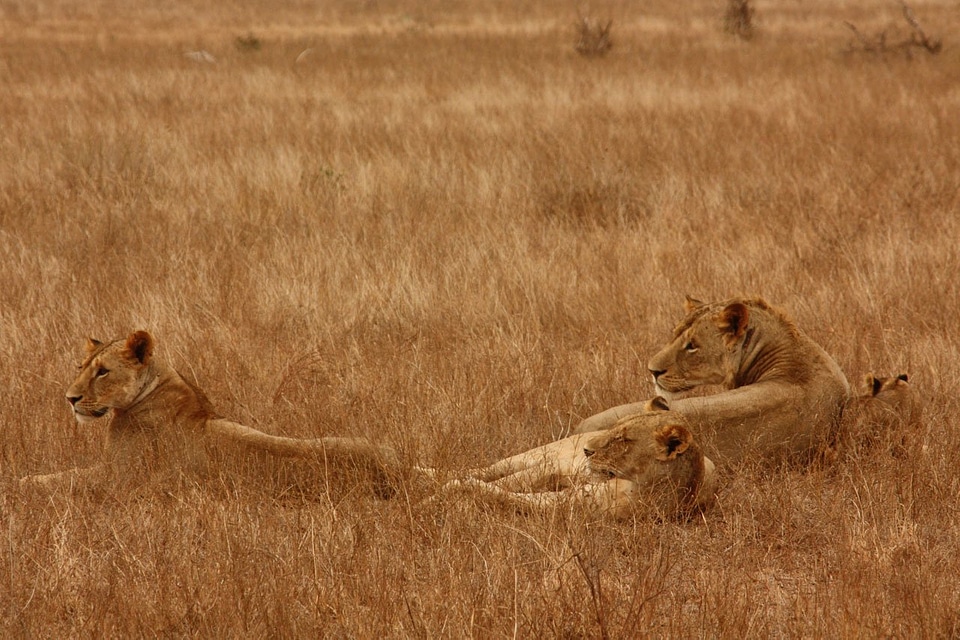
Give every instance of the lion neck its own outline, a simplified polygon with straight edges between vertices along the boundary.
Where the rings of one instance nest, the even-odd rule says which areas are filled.
[[[130,420],[142,420],[146,415],[155,416],[158,407],[168,406],[174,404],[165,398],[173,391],[185,386],[180,377],[173,369],[158,361],[153,360],[143,368],[138,379],[139,390],[133,400],[124,409],[114,409],[114,418],[121,421]]]
[[[801,355],[805,350],[803,343],[804,338],[796,328],[781,318],[772,316],[765,309],[751,308],[751,321],[739,346],[740,360],[732,381],[730,388],[736,388],[765,381],[786,380],[793,382],[802,382],[809,378],[809,365]]]

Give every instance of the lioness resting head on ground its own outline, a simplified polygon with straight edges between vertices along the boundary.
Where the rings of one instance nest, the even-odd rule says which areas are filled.
[[[66,394],[78,422],[86,423],[111,413],[103,463],[91,467],[23,478],[20,484],[53,490],[59,488],[107,488],[123,483],[140,484],[151,474],[178,471],[205,475],[209,470],[208,447],[215,447],[218,441],[236,444],[276,456],[306,458],[321,464],[354,469],[371,479],[378,494],[389,494],[401,470],[395,454],[390,448],[377,446],[363,438],[338,438],[300,439],[274,436],[221,418],[201,390],[154,356],[154,339],[145,331],[136,331],[125,338],[106,343],[90,339],[78,376]]]
[[[545,512],[565,503],[621,519],[637,515],[667,518],[687,517],[708,507],[715,497],[714,464],[706,458],[681,417],[657,411],[624,418],[609,430],[574,435],[500,461],[484,469],[475,471],[468,478],[447,483],[442,490],[442,494],[465,493],[487,502],[523,513]]]
[[[823,446],[837,426],[850,388],[837,363],[818,345],[798,329],[786,315],[759,298],[738,298],[716,303],[704,303],[688,298],[685,319],[675,328],[670,342],[647,363],[658,394],[667,399],[670,411],[685,417],[707,454],[722,466],[743,460],[764,459],[770,461],[809,461]],[[642,402],[613,408],[584,420],[576,429],[578,433],[609,428],[620,418],[643,409]],[[701,397],[688,397],[689,393],[706,385],[722,385],[725,391]]]
[[[922,447],[923,434],[922,405],[907,377],[907,373],[889,377],[879,377],[872,374],[865,376],[861,393],[851,398],[846,405],[838,431],[825,456],[828,461],[860,451],[884,450],[897,456],[907,455],[918,452]]]

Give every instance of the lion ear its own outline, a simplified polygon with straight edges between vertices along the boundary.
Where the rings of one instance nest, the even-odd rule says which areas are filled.
[[[88,337],[85,345],[85,349],[88,354],[92,354],[94,352],[103,345],[102,341],[92,338]]]
[[[883,379],[877,377],[872,374],[866,374],[864,378],[864,385],[869,395],[876,396],[883,389]]]
[[[720,330],[727,334],[726,339],[728,345],[730,345],[743,336],[748,325],[749,319],[749,311],[746,305],[739,302],[728,304],[721,312],[717,319],[717,325]]]
[[[684,305],[685,310],[688,314],[705,305],[703,302],[689,295],[686,295]]]
[[[146,364],[152,354],[154,345],[154,341],[151,335],[146,331],[142,330],[138,330],[129,335],[125,344],[126,355],[131,359],[134,359],[142,364]]]
[[[655,456],[657,460],[666,461],[672,460],[687,450],[693,440],[693,436],[687,428],[682,425],[676,424],[671,425],[666,425],[660,428],[654,433],[654,437],[656,448],[656,452]]]
[[[669,407],[667,400],[661,396],[658,395],[648,400],[645,405],[645,409],[647,412],[668,411]]]

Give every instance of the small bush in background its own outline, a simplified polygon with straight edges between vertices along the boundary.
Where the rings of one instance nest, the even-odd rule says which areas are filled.
[[[728,0],[723,19],[723,23],[724,31],[745,40],[751,40],[755,33],[755,28],[753,20],[755,12],[749,0]]]
[[[238,36],[235,40],[235,45],[240,51],[247,52],[252,52],[259,51],[262,47],[262,41],[251,32],[244,36]]]
[[[609,20],[605,23],[586,17],[580,17],[575,24],[578,38],[574,48],[580,54],[587,57],[597,57],[606,55],[613,47],[610,35],[613,20]]]
[[[886,30],[874,35],[868,35],[861,32],[852,22],[844,22],[857,41],[848,47],[848,52],[858,52],[883,55],[894,53],[901,53],[910,58],[915,50],[923,50],[932,55],[938,54],[942,49],[942,40],[928,35],[922,27],[909,6],[902,0],[900,3],[903,17],[910,29],[909,37],[897,37],[889,38]]]

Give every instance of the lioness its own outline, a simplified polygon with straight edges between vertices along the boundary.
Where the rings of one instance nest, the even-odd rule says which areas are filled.
[[[317,439],[299,439],[270,435],[249,427],[222,419],[202,391],[154,356],[154,339],[147,331],[135,331],[126,338],[105,343],[90,339],[78,377],[65,393],[78,423],[87,423],[112,412],[107,434],[104,461],[96,466],[22,478],[21,484],[52,490],[59,488],[93,489],[127,482],[140,483],[151,473],[175,470],[206,475],[210,461],[206,449],[220,441],[235,443],[276,456],[307,458],[326,464],[354,468],[370,477],[378,493],[389,495],[400,469],[396,454],[390,448],[378,446],[363,438],[326,437]]]
[[[838,424],[850,388],[839,366],[822,348],[801,332],[785,314],[759,298],[739,298],[708,304],[687,297],[685,318],[674,330],[672,340],[647,363],[658,394],[667,399],[670,411],[686,418],[706,451],[720,465],[758,458],[774,461],[808,461],[820,450]],[[576,429],[577,433],[607,429],[620,419],[643,408],[642,402],[615,407],[584,420]],[[691,391],[706,385],[723,385],[723,392],[700,397],[684,397]]]
[[[923,436],[922,405],[906,373],[902,373],[895,376],[881,377],[870,374],[865,376],[861,393],[848,401],[838,430],[825,457],[829,461],[840,455],[846,455],[859,450],[884,449],[895,455],[902,455],[921,450]]]
[[[574,435],[502,460],[463,479],[448,482],[441,492],[445,494],[464,492],[490,503],[525,513],[544,512],[562,504],[571,504],[620,519],[637,514],[658,516],[662,518],[686,517],[709,506],[715,496],[714,465],[704,455],[680,416],[659,412],[649,412],[636,416],[626,417],[609,430]]]

